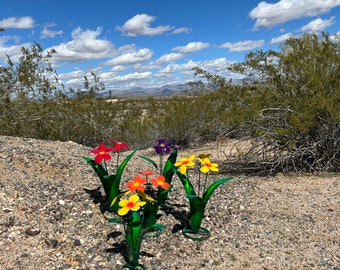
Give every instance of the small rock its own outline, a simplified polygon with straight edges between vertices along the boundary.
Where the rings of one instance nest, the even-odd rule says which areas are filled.
[[[54,215],[55,220],[57,221],[61,221],[63,217],[63,214],[62,213],[58,213]]]
[[[74,241],[74,246],[80,246],[81,245],[81,241],[77,239],[75,240]]]
[[[28,228],[25,230],[25,234],[26,234],[30,236],[34,236],[39,234],[40,233],[40,229],[38,228]]]
[[[8,234],[8,238],[9,238],[13,240],[15,240],[15,238],[21,233],[18,231],[14,231]]]
[[[56,248],[56,247],[58,243],[58,241],[54,239],[45,239],[45,244],[46,242],[47,247],[52,248]]]

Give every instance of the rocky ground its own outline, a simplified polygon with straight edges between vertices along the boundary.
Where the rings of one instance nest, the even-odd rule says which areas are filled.
[[[157,239],[144,239],[140,260],[147,269],[277,269],[325,269],[340,270],[340,175],[336,174],[318,175],[280,175],[273,177],[245,176],[239,175],[219,188],[209,202],[202,225],[211,231],[211,237],[207,241],[197,242],[184,237],[179,229],[188,211],[185,197],[179,181],[174,178],[174,189],[169,198],[174,205],[172,212],[161,212],[159,223],[166,225],[166,229]],[[71,142],[57,142],[0,136],[0,269],[120,269],[125,261],[122,254],[123,230],[122,225],[108,223],[100,210],[100,183],[92,170],[81,157],[89,154],[90,148]],[[140,170],[146,169],[147,164],[134,157],[124,175],[126,180]],[[180,157],[189,153],[216,149],[212,145],[210,149],[197,149],[180,153]],[[156,159],[151,148],[138,153]],[[220,159],[224,156],[214,152],[215,158]]]

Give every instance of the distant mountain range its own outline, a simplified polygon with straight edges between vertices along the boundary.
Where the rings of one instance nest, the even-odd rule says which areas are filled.
[[[115,97],[136,97],[159,96],[168,96],[184,94],[200,90],[196,86],[187,84],[177,84],[175,85],[166,85],[159,87],[148,88],[138,87],[132,88],[127,90],[111,89],[99,92],[96,92],[96,96],[105,98],[110,97],[114,98]],[[241,85],[244,83],[249,83],[253,79],[245,78],[243,79],[234,79],[231,83],[234,85]],[[203,87],[205,91],[213,91],[215,88],[215,86],[211,84],[207,84]]]
[[[196,88],[187,84],[179,84],[177,85],[165,85],[160,87],[148,88],[138,87],[132,88],[128,90],[118,90],[114,89],[108,90],[102,92],[96,93],[99,96],[106,97],[110,96],[114,97],[125,96],[169,96],[177,94],[184,94],[194,90]]]

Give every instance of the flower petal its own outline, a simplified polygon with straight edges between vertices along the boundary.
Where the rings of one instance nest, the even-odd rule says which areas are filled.
[[[119,206],[124,207],[128,204],[129,201],[125,199],[119,201]]]
[[[209,172],[209,168],[206,166],[204,166],[200,168],[200,171],[204,173],[208,173]]]
[[[134,202],[135,203],[139,201],[139,196],[135,194],[133,196],[132,194],[129,198],[129,202]]]
[[[210,170],[215,172],[219,172],[219,169],[216,167],[211,167]]]
[[[185,174],[187,170],[187,169],[186,165],[181,165],[179,169],[179,170],[181,174]]]
[[[179,161],[175,163],[174,166],[177,167],[181,165],[182,163]]]
[[[118,211],[118,215],[122,216],[127,214],[130,209],[126,207],[122,207],[124,208],[120,208]]]
[[[161,187],[162,188],[166,190],[166,189],[170,188],[170,184],[166,182],[165,182],[160,185]]]
[[[191,162],[195,159],[195,155],[191,155],[188,159],[189,162]]]

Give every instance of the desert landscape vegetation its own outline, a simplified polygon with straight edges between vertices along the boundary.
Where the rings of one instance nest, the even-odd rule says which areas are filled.
[[[110,237],[106,238],[112,230],[112,225],[104,222],[94,192],[99,186],[93,173],[80,158],[102,142],[111,138],[127,143],[130,150],[135,149],[152,156],[152,147],[160,137],[177,145],[181,156],[193,152],[210,152],[219,163],[221,176],[233,175],[234,179],[220,189],[213,198],[204,221],[213,232],[211,239],[198,245],[187,240],[173,239],[174,231],[166,231],[157,243],[145,243],[142,259],[148,269],[236,269],[340,269],[340,191],[339,187],[340,149],[340,36],[308,34],[288,39],[282,44],[280,52],[260,50],[248,53],[243,62],[225,68],[247,75],[250,80],[241,85],[196,67],[191,91],[169,96],[128,97],[100,96],[105,87],[96,76],[84,79],[84,84],[77,89],[65,89],[50,61],[56,51],[45,53],[38,43],[29,48],[23,48],[19,62],[15,63],[9,58],[6,66],[0,66],[0,167],[2,172],[0,187],[0,252],[0,269],[120,269],[124,259]],[[161,219],[171,230],[179,222],[174,215],[166,219],[167,214],[162,212]],[[141,166],[136,160],[130,164],[135,171]]]

